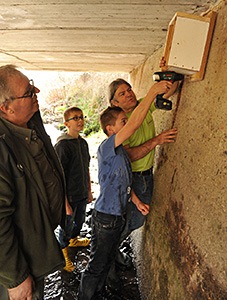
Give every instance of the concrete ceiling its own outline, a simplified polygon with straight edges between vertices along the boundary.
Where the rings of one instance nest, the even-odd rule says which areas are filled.
[[[9,64],[15,64],[26,69],[35,70],[91,71],[112,72],[129,72],[141,63],[155,51],[164,45],[167,31],[168,25],[175,13],[179,11],[196,14],[200,14],[211,8],[218,1],[192,0],[110,0],[40,0],[36,1],[22,0],[0,0],[0,65]]]

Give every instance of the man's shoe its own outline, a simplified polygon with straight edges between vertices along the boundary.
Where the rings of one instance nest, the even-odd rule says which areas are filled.
[[[90,239],[86,238],[73,238],[75,239],[70,239],[69,244],[68,246],[71,247],[87,247],[90,243]]]

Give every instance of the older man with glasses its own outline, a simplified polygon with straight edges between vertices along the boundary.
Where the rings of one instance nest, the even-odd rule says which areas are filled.
[[[34,86],[34,82],[30,80],[13,65],[0,66],[0,151],[1,155],[0,166],[0,265],[0,300],[10,299],[17,300],[43,299],[44,276],[64,266],[64,258],[54,233],[55,229],[60,223],[63,227],[65,212],[65,191],[64,178],[60,164],[52,145],[49,137],[46,133],[40,116],[37,95],[39,89]]]

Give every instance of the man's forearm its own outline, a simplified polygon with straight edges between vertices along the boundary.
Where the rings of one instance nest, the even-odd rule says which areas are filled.
[[[174,143],[177,135],[177,129],[175,128],[171,128],[173,129],[166,130],[161,133],[153,138],[142,144],[138,146],[133,147],[129,147],[129,145],[125,145],[125,147],[124,147],[128,154],[130,159],[132,162],[142,158],[145,156],[158,145],[161,145],[165,143]]]
[[[138,146],[132,147],[128,146],[130,145],[125,145],[124,147],[127,152],[129,157],[132,162],[140,159],[144,157],[152,150],[157,146],[157,143],[156,138],[153,138]]]

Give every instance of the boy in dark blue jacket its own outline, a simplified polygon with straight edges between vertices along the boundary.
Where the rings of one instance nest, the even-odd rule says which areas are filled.
[[[72,247],[85,247],[89,245],[90,241],[88,238],[80,238],[80,232],[85,221],[86,205],[94,199],[91,192],[91,186],[89,170],[90,156],[87,141],[80,136],[80,132],[84,129],[84,118],[82,110],[77,107],[70,107],[64,111],[64,123],[67,128],[67,132],[59,137],[55,146],[56,151],[63,167],[66,181],[66,193],[67,197],[66,204],[66,213],[69,221],[69,229],[72,228],[70,236],[66,238],[60,229],[60,243],[63,249],[63,253],[65,257],[66,262],[65,271],[72,272],[75,268],[68,255],[67,246]],[[68,243],[68,239],[69,237],[69,246]],[[75,226],[72,226],[74,222]]]

